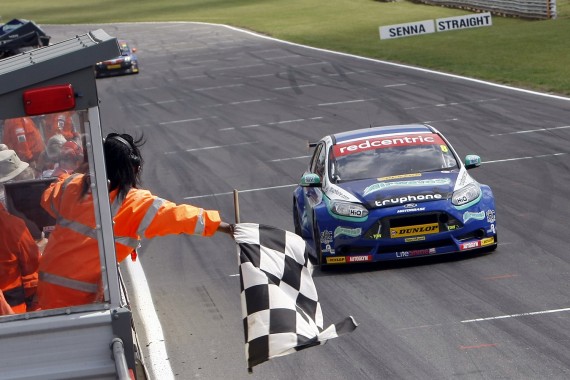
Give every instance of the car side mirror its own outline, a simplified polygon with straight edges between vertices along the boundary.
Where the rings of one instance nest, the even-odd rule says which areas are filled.
[[[302,176],[300,183],[300,187],[321,187],[321,182],[320,178],[317,174],[311,173],[307,173]]]
[[[467,155],[464,162],[466,169],[470,169],[478,167],[481,165],[481,160],[480,156],[476,155]]]

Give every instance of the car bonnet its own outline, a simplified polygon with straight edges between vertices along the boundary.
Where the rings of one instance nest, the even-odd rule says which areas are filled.
[[[446,171],[422,173],[417,173],[372,179],[353,181],[331,186],[325,189],[325,193],[332,199],[342,199],[352,201],[356,200],[370,208],[377,208],[401,205],[408,203],[414,203],[443,200],[450,198],[454,190],[467,184],[473,181],[464,168],[459,171]],[[458,177],[462,183],[460,187]]]

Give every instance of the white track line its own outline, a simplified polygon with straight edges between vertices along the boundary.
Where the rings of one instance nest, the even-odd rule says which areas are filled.
[[[566,312],[570,311],[570,308],[565,308],[561,309],[556,309],[541,311],[515,314],[498,316],[485,318],[481,318],[461,321],[461,323],[467,323],[487,321],[496,320],[500,319],[513,318],[527,316],[531,316],[545,314],[562,312]]]

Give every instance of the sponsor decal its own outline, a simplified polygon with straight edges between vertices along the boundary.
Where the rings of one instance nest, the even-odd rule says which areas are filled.
[[[491,234],[496,234],[496,231],[495,224],[491,224],[490,226],[490,230],[489,232],[493,233]]]
[[[325,230],[321,232],[321,238],[320,236],[321,243],[326,244],[328,244],[332,242],[333,240],[333,236],[332,231],[328,230]]]
[[[391,187],[408,187],[427,186],[431,186],[446,185],[450,184],[450,178],[440,178],[438,179],[412,180],[408,181],[386,182],[377,183],[367,187],[364,191],[363,196]]]
[[[391,176],[383,177],[376,179],[380,181],[399,179],[404,178],[418,177],[420,177],[423,175],[420,173],[412,173],[410,174],[406,174]]]
[[[397,213],[403,213],[414,212],[418,212],[425,211],[426,208],[424,207],[419,207],[414,208],[411,208],[398,210]],[[404,206],[405,207],[408,205]]]
[[[463,215],[463,223],[465,223],[470,220],[472,219],[479,220],[484,220],[485,218],[485,213],[484,211],[476,212],[478,213],[466,211]]]
[[[372,260],[372,256],[370,255],[362,255],[358,256],[347,256],[346,258],[347,262],[351,263],[358,262],[368,262]]]
[[[391,238],[399,238],[409,236],[422,235],[438,233],[439,231],[439,227],[438,223],[432,223],[428,224],[400,227],[396,227],[390,228],[390,232]]]
[[[346,257],[342,256],[338,257],[328,257],[326,258],[327,264],[335,264],[346,263]]]
[[[452,231],[457,229],[459,227],[456,225],[448,225],[447,227],[448,231]]]
[[[433,200],[438,200],[443,199],[442,194],[436,193],[432,194],[424,194],[410,195],[399,197],[385,199],[375,200],[375,207],[382,207],[402,204],[410,202],[417,202]]]
[[[463,187],[467,178],[467,172],[468,171],[464,170],[460,179],[457,186],[456,187],[458,188]]]
[[[477,248],[480,246],[480,241],[473,241],[475,242],[470,242],[461,244],[460,247],[461,250],[465,250]]]
[[[406,238],[405,241],[407,243],[420,241],[424,241],[425,240],[425,236],[418,236],[416,237]]]
[[[350,198],[349,196],[335,186],[328,186],[323,189],[323,191],[332,199],[334,198],[329,195],[334,195],[345,200],[349,200]]]
[[[480,240],[461,244],[460,247],[461,250],[467,250],[486,246],[491,245],[495,243],[494,237],[489,237]]]
[[[448,147],[445,145],[440,145],[441,151],[445,153],[448,153],[449,151]]]
[[[336,238],[337,236],[344,235],[351,237],[355,237],[360,236],[362,232],[362,228],[355,228],[337,227],[334,232],[334,237]]]
[[[335,250],[332,248],[330,244],[327,244],[324,250],[322,251],[325,252],[335,255],[333,254],[335,254]]]
[[[424,256],[433,254],[437,253],[435,248],[429,248],[431,249],[410,250],[408,251],[396,252],[396,257],[400,258],[401,257],[411,257]]]
[[[487,222],[492,223],[494,223],[496,220],[496,215],[495,210],[491,209],[489,210],[488,210],[486,214],[487,216]]]
[[[402,146],[425,145],[443,144],[442,140],[439,136],[432,134],[411,134],[403,136],[403,135],[384,137],[374,137],[335,145],[334,150],[335,156],[339,157],[355,153],[360,153],[365,151],[374,150],[381,148]]]
[[[374,239],[381,239],[382,237],[383,236],[379,233],[375,233],[377,234],[373,234],[372,237]]]

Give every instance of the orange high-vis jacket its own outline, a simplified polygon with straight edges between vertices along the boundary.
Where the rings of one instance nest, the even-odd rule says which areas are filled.
[[[42,309],[65,307],[100,302],[101,266],[96,236],[93,200],[91,193],[80,199],[84,174],[63,175],[43,193],[41,204],[44,208],[58,220],[44,250],[40,264],[38,291],[38,306]],[[210,236],[215,233],[221,221],[218,211],[206,210],[189,205],[179,205],[155,196],[146,190],[131,189],[121,203],[117,198],[117,190],[110,192],[110,201],[113,214],[116,256],[117,262],[121,262],[139,246],[141,238],[150,238],[181,233],[205,236]]]
[[[36,243],[23,220],[9,213],[1,206],[0,214],[0,287],[7,301],[10,305],[15,313],[22,313],[29,311],[26,306],[25,299],[34,295],[37,287],[38,270],[40,257],[40,253]]]
[[[23,117],[21,118],[9,119],[5,120],[3,135],[3,143],[16,152],[20,159],[29,163],[37,160],[40,154],[44,151],[45,145],[40,132],[31,118],[27,117]]]
[[[71,112],[66,112],[64,113],[58,113],[45,115],[44,120],[44,136],[46,141],[55,134],[60,133],[68,140],[70,140],[77,136],[77,133],[73,124]],[[58,120],[60,116],[64,116],[64,124],[62,128],[59,127]]]

